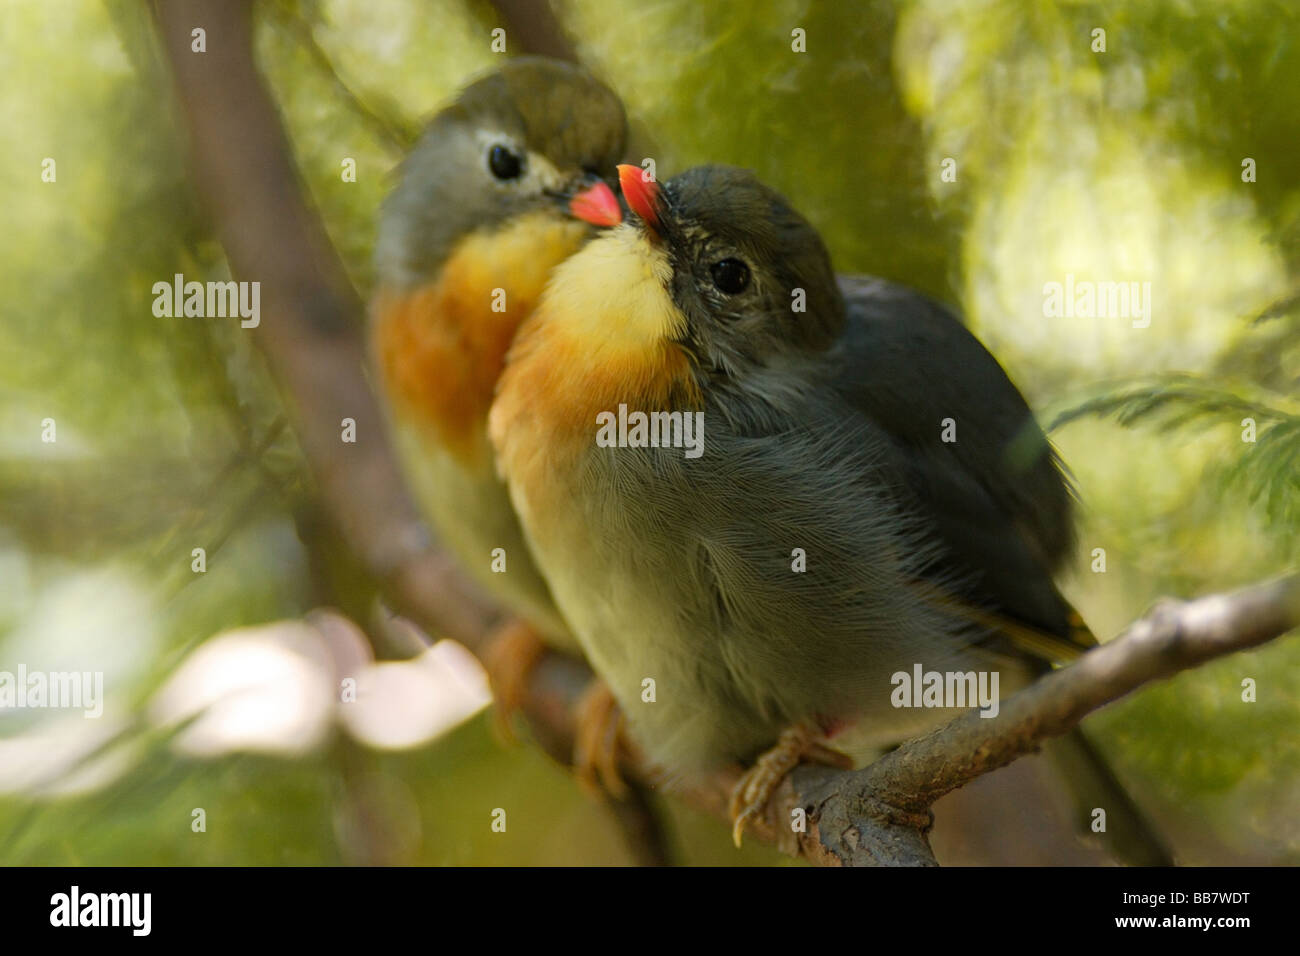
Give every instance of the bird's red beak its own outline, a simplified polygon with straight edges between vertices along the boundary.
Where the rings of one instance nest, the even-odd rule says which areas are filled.
[[[643,176],[643,170],[638,166],[626,164],[617,166],[619,175],[621,189],[629,206],[649,227],[657,232],[661,226],[659,212],[662,202],[659,185],[655,180],[646,181]]]
[[[617,226],[622,220],[622,212],[616,196],[610,187],[602,180],[575,194],[569,202],[569,211],[574,217],[597,226]]]

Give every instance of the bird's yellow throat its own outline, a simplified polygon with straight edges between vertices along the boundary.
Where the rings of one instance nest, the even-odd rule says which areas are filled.
[[[666,290],[672,271],[663,248],[651,244],[636,226],[626,224],[599,235],[556,269],[536,309],[521,326],[502,377],[490,419],[490,433],[504,474],[568,450],[576,451],[594,444],[597,414],[626,404],[630,409],[665,411],[699,408],[700,400],[685,353],[672,341],[682,332],[686,320]]]
[[[586,343],[605,359],[634,357],[681,332],[685,320],[666,290],[672,271],[664,248],[651,243],[637,226],[625,224],[600,235],[555,271],[540,307],[544,315],[536,320]]]

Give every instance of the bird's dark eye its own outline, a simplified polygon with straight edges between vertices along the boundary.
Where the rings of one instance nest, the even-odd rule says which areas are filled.
[[[521,174],[523,165],[521,158],[506,147],[498,144],[491,147],[488,159],[489,169],[497,179],[508,180],[516,178]]]
[[[735,258],[727,258],[714,263],[711,267],[711,276],[716,287],[725,294],[732,295],[740,293],[748,286],[750,278],[750,270],[744,262]]]

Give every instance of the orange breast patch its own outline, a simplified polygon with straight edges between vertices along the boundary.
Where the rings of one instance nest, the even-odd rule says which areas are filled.
[[[513,483],[522,486],[539,506],[552,494],[567,495],[573,491],[559,475],[585,450],[595,445],[598,412],[616,410],[621,402],[630,408],[649,411],[701,408],[703,402],[692,378],[687,358],[677,346],[666,341],[653,344],[640,353],[598,349],[594,343],[574,337],[564,323],[539,322],[540,315],[528,322],[509,357],[491,413],[490,430],[501,471]]]
[[[481,467],[490,463],[485,438],[486,418],[505,357],[519,325],[535,307],[552,269],[579,248],[588,231],[585,224],[542,212],[518,219],[504,228],[470,235],[455,248],[435,280],[404,292],[381,288],[372,301],[372,350],[396,415],[411,417],[432,428],[439,441],[466,464]]]

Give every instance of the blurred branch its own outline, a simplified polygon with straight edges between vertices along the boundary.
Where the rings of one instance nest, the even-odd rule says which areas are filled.
[[[1273,303],[1253,318],[1252,324],[1259,324],[1282,317],[1295,314],[1300,307],[1300,291],[1296,291]]]
[[[282,21],[285,28],[306,51],[318,69],[329,82],[340,102],[366,125],[377,138],[391,151],[404,154],[414,143],[419,135],[419,129],[403,119],[394,116],[395,110],[380,110],[372,104],[373,96],[361,97],[350,83],[343,78],[330,56],[318,41],[314,25],[297,8],[286,11]]]
[[[254,334],[289,403],[302,446],[319,484],[323,505],[396,608],[430,633],[452,636],[481,657],[502,617],[431,543],[405,491],[386,440],[381,414],[363,376],[364,354],[358,331],[363,311],[316,214],[307,207],[274,106],[254,67],[249,4],[216,0],[170,0],[155,8],[191,141],[195,181],[211,212],[236,277],[262,282],[263,319]],[[1257,645],[1300,625],[1300,575],[1230,594],[1161,605],[1114,641],[1091,651],[1073,665],[1048,675],[1003,703],[999,718],[987,721],[972,713],[899,748],[864,770],[848,773],[800,767],[783,785],[757,833],[815,862],[846,864],[934,864],[926,837],[931,818],[929,808],[937,798],[1071,730],[1085,715],[1145,684],[1228,653]],[[534,672],[526,709],[540,744],[563,762],[573,753],[573,708],[591,675],[582,663],[550,654]],[[705,788],[683,795],[693,804],[723,816],[733,776],[722,773]],[[808,832],[792,834],[787,822],[794,806],[808,809]],[[207,54],[190,53],[190,30],[201,25],[207,30]],[[359,440],[353,445],[340,441],[340,420],[355,418]],[[655,771],[633,762],[628,775],[653,784]],[[631,817],[645,821],[634,806],[619,811],[626,832]]]
[[[576,51],[568,39],[549,0],[491,0],[491,4],[506,31],[508,50],[513,54],[528,54],[548,56],[573,62],[578,62]]]
[[[383,416],[363,376],[364,352],[360,332],[364,311],[316,212],[308,207],[278,115],[253,63],[250,3],[206,0],[169,0],[154,7],[190,140],[193,174],[237,278],[261,283],[262,320],[252,332],[289,405],[297,433],[326,507],[365,566],[371,570],[394,606],[433,633],[450,636],[479,652],[502,614],[433,545],[403,487],[386,439]],[[191,53],[191,30],[205,28],[207,53]],[[356,443],[341,441],[343,419],[356,421]]]

